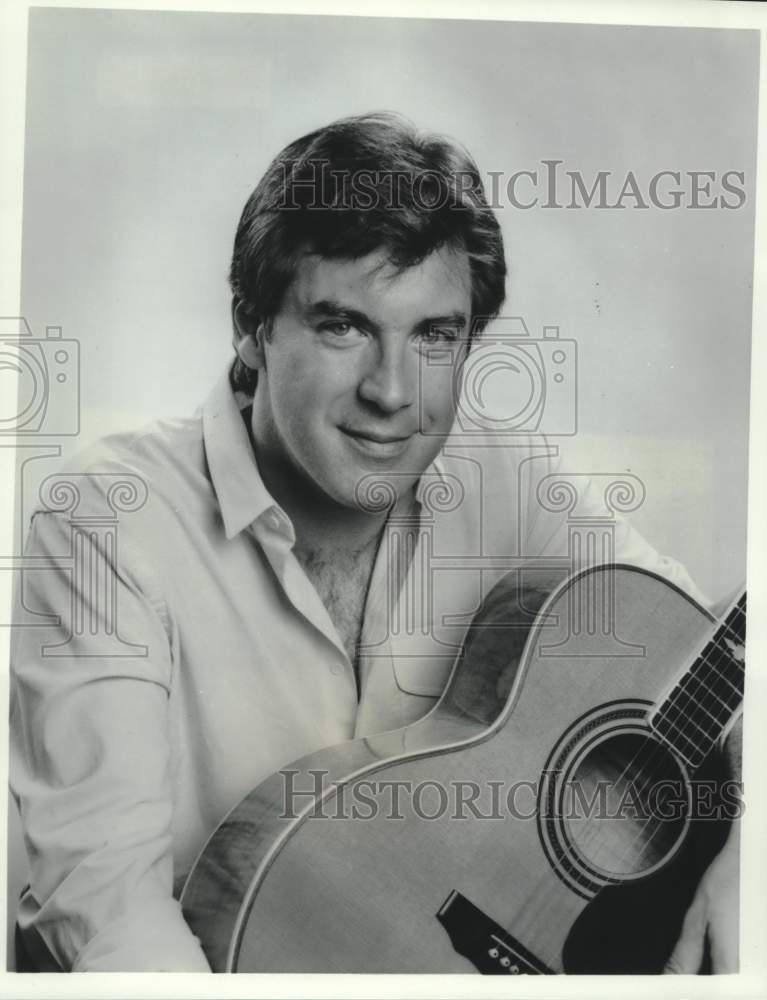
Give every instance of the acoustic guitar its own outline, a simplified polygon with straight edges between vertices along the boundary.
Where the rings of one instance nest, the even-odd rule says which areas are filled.
[[[744,673],[745,594],[719,622],[683,592],[655,575],[627,566],[598,566],[581,572],[547,594],[508,574],[489,593],[467,634],[444,694],[431,712],[407,728],[325,749],[268,778],[234,808],[211,837],[187,880],[181,899],[185,918],[200,940],[214,971],[544,974],[659,971],[673,945],[695,886],[740,808],[740,789],[723,770],[717,749],[741,709]]]

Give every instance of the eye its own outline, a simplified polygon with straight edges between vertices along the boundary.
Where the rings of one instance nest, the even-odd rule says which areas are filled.
[[[421,338],[424,343],[428,345],[433,345],[453,343],[458,340],[458,330],[452,327],[432,327],[422,333]]]
[[[339,320],[327,322],[322,324],[319,329],[323,332],[329,333],[338,337],[347,337],[355,328],[351,323]]]

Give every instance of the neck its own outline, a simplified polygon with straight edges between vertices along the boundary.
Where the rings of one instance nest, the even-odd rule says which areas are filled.
[[[309,555],[330,552],[352,556],[361,555],[377,541],[386,522],[388,512],[372,515],[367,512],[341,506],[319,490],[309,493],[306,483],[296,484],[300,501],[296,503],[296,495],[289,490],[278,500],[292,520],[296,536],[296,553]]]
[[[729,728],[742,703],[745,664],[744,653],[746,618],[746,599],[743,593],[731,606],[723,620],[713,631],[704,647],[682,675],[664,700],[656,708],[651,722],[655,731],[693,767],[697,768]]]

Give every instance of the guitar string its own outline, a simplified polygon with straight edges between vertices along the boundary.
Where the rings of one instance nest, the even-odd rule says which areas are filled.
[[[707,704],[717,708],[723,708],[726,716],[732,713],[733,707],[725,697],[726,693],[719,684],[720,695],[716,689],[716,683],[723,681],[736,694],[738,701],[742,696],[742,690],[727,677],[724,668],[717,673],[717,668],[733,667],[738,674],[738,661],[732,650],[723,647],[714,640],[706,644],[703,653],[691,670],[687,672],[676,686],[678,693],[668,706],[662,705],[657,715],[672,727],[679,728],[674,719],[669,716],[668,712],[673,711],[678,715],[685,714],[696,699],[710,717],[720,724],[723,720],[713,711],[709,711],[703,703],[706,698],[701,698],[700,691],[704,688],[704,695],[710,695],[714,700],[708,699]],[[711,663],[707,655],[707,650],[721,654],[715,663]],[[701,666],[713,667],[714,669],[707,672]],[[687,705],[680,704],[686,698]],[[707,730],[702,730],[706,735],[710,735]]]
[[[704,730],[691,716],[690,721],[705,736],[708,745],[704,744],[704,747],[698,747],[699,738],[695,740],[686,732],[689,727],[685,724],[680,729],[677,723],[672,724],[696,750],[700,757],[699,761],[689,760],[694,774],[699,768],[705,758],[711,751],[724,728],[730,720],[737,709],[739,703],[742,699],[742,692],[738,690],[738,704],[732,705],[722,702],[727,712],[725,719],[717,719],[717,732],[711,733],[709,728]],[[698,689],[704,688],[704,694],[700,701],[705,701],[705,695],[711,691],[704,685],[710,683],[711,677],[715,680],[723,678],[722,670],[718,674],[716,667],[736,667],[743,676],[744,668],[729,648],[725,650],[716,643],[716,648],[721,654],[714,664],[707,657],[703,657],[703,662],[706,667],[714,669],[708,671],[709,677],[702,676],[698,677]],[[662,827],[657,826],[655,832],[648,838],[644,838],[645,850],[649,850],[653,838]],[[644,826],[639,832],[638,836],[644,837],[644,832],[651,821],[649,818]],[[738,636],[738,644],[742,645],[746,638]],[[690,716],[696,714],[691,711]]]
[[[717,732],[711,732],[711,726],[705,728],[695,720],[703,718],[695,710],[708,700],[708,696],[713,693],[715,701],[720,702],[710,685],[724,675],[721,668],[733,666],[732,651],[724,649],[715,641],[707,644],[704,650],[713,647],[720,654],[714,663],[705,653],[697,659],[687,676],[693,677],[693,683],[689,684],[685,693],[687,700],[687,717],[682,726],[669,720],[670,726],[676,730],[676,738],[682,737],[702,760],[698,762],[693,754],[681,754],[689,761],[690,767],[695,771],[710,750],[737,706],[724,705],[728,713],[725,719],[715,718]],[[633,766],[635,773],[628,783],[633,786],[639,802],[644,806],[648,790],[662,774],[657,768],[657,763],[669,750],[649,739],[646,745],[648,749],[644,760],[640,762],[641,750],[627,765],[619,781],[628,777]],[[629,852],[634,849],[638,840],[643,839],[643,850],[649,850],[654,836],[663,828],[659,823],[651,838],[645,838],[646,829],[653,819],[649,816],[620,859],[621,864],[625,862]],[[656,730],[662,738],[674,748],[674,733],[665,734]],[[701,737],[689,731],[692,725],[703,735],[705,742],[700,747]],[[707,714],[714,719],[714,714],[704,708]],[[676,705],[679,715],[685,710]],[[656,764],[656,772],[652,772],[652,764]],[[641,779],[646,776],[647,780],[641,785]],[[637,789],[637,775],[640,781]],[[699,699],[696,706],[694,698]]]
[[[541,903],[546,902],[549,912],[545,919],[545,927],[557,922],[561,925],[569,919],[565,907],[558,907],[558,894],[552,891],[544,884],[531,893],[531,902],[538,895],[543,896]],[[714,640],[712,653],[716,651],[719,655],[715,664],[704,655],[698,658],[693,665],[693,670],[701,661],[706,669],[706,673],[715,679],[717,678],[716,668],[721,665],[726,657],[732,660],[731,650],[723,648]],[[632,767],[642,755],[640,750],[629,762],[624,769],[621,778],[626,776]],[[532,926],[543,924],[544,916],[542,905],[540,910],[533,919]],[[703,686],[703,677],[693,675],[697,682],[696,691]],[[652,744],[657,753],[658,744]],[[739,636],[737,640],[740,645],[742,641]],[[526,907],[528,914],[530,909]],[[716,696],[715,700],[720,701]],[[621,860],[625,859],[625,851],[624,856]]]
[[[556,894],[547,892],[545,885],[537,892],[533,892],[530,902],[534,900],[537,894],[540,898],[538,914],[533,923],[533,928],[536,924],[541,928],[557,922],[557,916],[562,923],[563,918],[566,919],[566,915],[562,914],[556,904]],[[700,657],[694,662],[696,666],[702,658],[705,668],[713,668],[716,677],[716,667],[722,663],[722,657],[731,655],[731,651],[720,646],[716,639],[722,632],[729,631],[738,644],[742,644],[744,639],[729,626],[728,622],[735,609],[731,609],[724,621],[714,635],[713,651],[717,651],[720,655],[715,665],[706,657]],[[655,757],[656,767],[659,756],[670,751],[661,743],[649,742],[650,753],[646,755],[650,761]],[[637,763],[641,755],[641,750],[628,763],[624,769],[623,776],[625,777],[630,771],[631,767]],[[703,683],[703,672],[696,677],[698,689]],[[552,906],[543,906],[547,896],[550,896],[549,902],[556,907],[552,912]],[[536,908],[527,908],[528,920],[530,912],[536,913]],[[624,850],[624,854],[620,861],[625,861],[628,852]],[[580,880],[583,885],[588,882],[581,876]],[[643,851],[639,851],[639,859],[641,860]],[[601,831],[597,829],[597,833],[601,836]],[[563,924],[563,930],[568,929]],[[535,938],[534,932],[531,938]]]
[[[673,722],[675,729],[695,751],[700,760],[689,754],[681,754],[694,773],[714,746],[722,730],[738,707],[723,703],[728,711],[725,719],[717,719],[717,732],[711,733],[710,728],[704,729],[692,718],[694,711],[689,713],[690,717],[682,727]],[[700,705],[712,691],[709,686],[712,680],[722,679],[723,673],[718,668],[739,665],[729,648],[725,649],[718,644],[715,639],[703,649],[713,646],[720,655],[714,663],[705,655],[698,658],[688,676],[692,676],[696,682],[696,693]],[[634,765],[640,780],[645,776],[645,771],[654,763],[656,767],[655,775],[650,771],[647,781],[636,790],[637,799],[645,806],[644,798],[647,792],[662,774],[657,768],[658,761],[669,751],[663,745],[648,740],[648,745],[651,749],[643,763],[639,764],[640,751],[624,770],[621,780],[629,774]],[[638,841],[642,840],[642,847],[638,854],[637,864],[642,860],[642,854],[649,851],[653,840],[663,828],[661,823],[656,824],[654,832],[647,838],[646,833],[648,827],[655,819],[649,815],[644,824],[640,826],[634,838],[627,846],[619,861],[621,865],[625,863],[630,853],[635,850]],[[707,741],[700,747],[700,737],[689,735],[690,724],[695,726]],[[662,739],[666,740],[675,749],[671,735],[664,736],[660,733]],[[636,776],[628,783],[635,784]],[[719,698],[714,694],[715,701],[720,702]],[[708,670],[698,669],[701,665]],[[692,697],[688,691],[688,700]],[[697,694],[702,689],[703,695]]]
[[[714,694],[714,700],[725,707],[728,716],[723,720],[707,712],[711,718],[716,718],[718,728],[724,726],[737,707],[723,702],[710,687],[711,680],[723,679],[723,672],[717,668],[737,664],[730,649],[722,647],[717,640],[720,635],[728,630],[740,645],[745,640],[729,625],[729,620],[741,611],[737,605],[732,608],[704,648],[703,654],[697,658],[687,675],[694,678],[696,695],[703,688],[703,700],[709,695]],[[664,774],[657,767],[660,760],[670,751],[661,743],[645,739],[642,746],[627,763],[622,772],[612,783],[613,787],[620,786],[634,769],[634,773],[628,784],[633,786],[647,774],[648,780],[633,789],[640,803],[650,787]],[[696,726],[711,745],[704,752],[698,745],[700,738],[694,739],[687,732],[689,726],[687,722],[681,727],[672,723],[680,735],[703,757],[709,752],[719,735],[703,729],[690,717],[689,722]],[[618,860],[622,866],[639,839],[644,841],[643,850],[649,850],[653,837],[663,828],[659,824],[650,839],[645,837],[647,826],[654,820],[650,816]],[[600,847],[593,842],[601,837],[600,825],[592,824],[592,835],[589,842],[589,827],[586,828],[586,835],[578,845],[580,849]],[[718,652],[717,662],[712,662],[705,653],[707,649]],[[686,693],[689,701],[691,697],[690,685]],[[656,773],[652,772],[652,765],[656,766]],[[639,859],[643,856],[640,850]]]
[[[561,907],[557,901],[557,893],[550,891],[545,884],[532,892],[528,903],[534,904],[538,896],[538,905],[526,906],[528,933],[532,930],[531,939],[535,939],[536,935],[533,929],[537,926],[540,930],[544,928],[550,930],[552,925],[561,924],[563,934],[568,930],[569,920],[565,908]],[[651,759],[656,755],[670,752],[662,744],[653,742],[649,744],[651,751],[647,756]],[[714,650],[720,653],[716,663],[721,665],[721,657],[731,652],[725,649],[715,642]],[[742,637],[733,632],[726,624],[732,612],[729,612],[725,621],[726,631],[730,631],[740,645],[743,641]],[[631,767],[641,755],[641,751],[634,755],[635,759],[630,761],[624,769],[624,776],[628,773]],[[706,668],[717,668],[715,664],[704,657]],[[575,877],[585,887],[589,882],[584,876]],[[697,679],[699,688],[703,682],[702,674]],[[537,914],[530,925],[530,914]],[[721,629],[721,625],[714,636],[715,640]],[[625,853],[621,861],[625,860]]]
[[[548,927],[555,916],[555,914],[548,912],[550,908],[544,905],[547,901],[547,891],[543,888],[541,891],[532,895],[529,903],[536,903],[536,894],[538,898],[537,902],[539,907],[538,915],[534,922],[533,927],[537,924],[542,928],[545,923]],[[580,882],[585,888],[589,884],[589,880],[582,875],[576,873],[576,881]],[[652,749],[657,750],[659,745],[655,744]],[[597,833],[600,837],[602,831],[598,828]],[[554,902],[556,897],[552,896],[551,902]],[[528,925],[528,932],[532,928]],[[535,939],[534,932],[531,939]],[[582,842],[577,846],[582,846]],[[534,907],[532,912],[535,912]]]
[[[737,604],[726,617],[691,668],[678,683],[679,692],[676,698],[666,699],[676,716],[685,718],[684,724],[680,727],[677,719],[670,718],[662,705],[657,715],[699,752],[698,740],[688,733],[688,722],[695,726],[709,740],[718,738],[719,732],[712,734],[709,726],[699,725],[697,720],[705,721],[697,710],[699,708],[715,722],[718,729],[727,723],[742,699],[742,684],[744,669],[732,650],[720,644],[719,637],[726,632],[730,633],[735,645],[743,645],[745,641],[745,615]],[[732,704],[716,691],[716,684],[723,680],[736,696],[736,704]],[[724,674],[727,668],[734,669],[741,684],[735,684]],[[729,621],[736,616],[743,619],[736,632]],[[718,654],[715,663],[709,659],[709,650]],[[724,719],[715,711],[710,711],[709,707],[720,710],[724,709]],[[670,735],[666,738],[670,743],[674,736]],[[656,725],[659,735],[664,735]],[[685,698],[686,704],[679,703]]]
[[[661,705],[660,709],[651,713],[666,722],[693,747],[697,749],[697,742],[687,731],[689,721],[709,739],[712,735],[708,729],[698,725],[696,719],[702,717],[693,710],[699,706],[718,726],[726,722],[738,706],[730,704],[722,694],[717,693],[716,682],[723,681],[735,694],[738,703],[742,698],[741,686],[733,683],[720,668],[735,667],[737,674],[739,663],[731,649],[720,644],[719,635],[729,631],[735,644],[742,645],[746,639],[739,632],[735,632],[728,620],[736,613],[741,614],[740,609],[736,607],[730,613],[688,671],[677,684],[679,690],[677,696],[669,701],[668,709],[685,718],[685,723],[682,727],[664,711],[665,705]],[[708,659],[711,653],[719,654],[715,662]],[[725,719],[721,718],[716,710],[724,709]],[[679,704],[684,697],[687,704]]]

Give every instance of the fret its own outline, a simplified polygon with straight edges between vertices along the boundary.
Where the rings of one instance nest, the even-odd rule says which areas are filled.
[[[732,650],[716,646],[716,656],[712,658],[711,651],[713,643],[709,643],[701,655],[685,676],[689,679],[687,683],[688,688],[696,683],[723,701],[725,696],[730,697],[734,694],[739,701],[742,697],[744,676],[743,664],[734,657]]]
[[[736,706],[743,697],[743,678],[732,680],[725,675],[724,670],[714,673],[703,673],[696,671],[692,673],[692,679],[698,681],[697,689],[688,686],[688,691],[695,691],[695,697],[709,695],[728,706],[734,701]]]
[[[694,668],[690,668],[675,685],[674,691],[694,698],[695,692],[699,691],[703,683],[703,678],[696,672]]]
[[[719,682],[720,689],[729,696],[735,695],[739,698],[743,696],[743,673],[735,675],[734,679],[730,679],[721,669],[718,673],[715,673],[711,679],[715,682]],[[700,678],[702,683],[704,678]]]
[[[690,713],[684,713],[675,706],[670,706],[670,710],[677,711],[679,717],[682,721],[682,726],[679,725],[679,721],[669,717],[665,708],[663,711],[663,717],[677,727],[681,733],[685,731],[688,725],[692,725],[710,741],[715,742],[718,736],[718,731],[712,732],[697,723]],[[718,730],[721,731],[722,726],[721,721],[718,726]]]
[[[710,750],[712,745],[701,747],[692,739],[690,735],[681,731],[666,717],[660,716],[653,720],[652,726],[666,742],[675,750],[683,756],[692,767],[698,767]]]
[[[696,707],[701,710],[719,726],[723,726],[729,721],[729,717],[737,706],[730,707],[725,705],[725,717],[720,717],[719,715],[715,715],[701,702],[696,704]]]
[[[732,712],[736,710],[742,699],[741,695],[728,692],[724,698],[702,685],[695,686],[691,683],[684,687],[675,687],[666,699],[666,703],[672,703],[679,706],[680,710],[687,711],[692,706],[700,706],[712,717],[722,724],[727,722]],[[717,709],[721,714],[714,714]]]
[[[657,715],[662,715],[675,721],[679,719],[689,719],[702,714],[711,720],[708,731],[715,731],[724,727],[729,720],[734,710],[728,710],[725,715],[721,716],[714,715],[698,702],[689,701],[686,705],[680,704],[679,699],[667,699],[658,711]],[[674,713],[675,718],[669,713]]]
[[[677,682],[651,716],[650,723],[662,739],[687,760],[691,767],[697,767],[714,746],[742,702],[745,671],[745,659],[746,598],[744,594],[733,606],[687,671]]]
[[[745,646],[745,635],[744,630],[740,625],[736,624],[732,627],[723,625],[720,631],[720,638],[726,641],[728,640],[733,642],[737,645]]]
[[[721,677],[724,681],[737,690],[742,683],[744,672],[744,663],[736,658],[732,649],[726,646],[722,646],[712,642],[707,645],[693,669],[694,672],[699,663],[714,671],[717,677]]]
[[[696,678],[686,675],[689,679],[686,684],[676,684],[658,711],[675,710],[678,714],[686,715],[699,709],[721,727],[727,724],[731,715],[738,707],[741,701],[741,697],[730,692],[723,698],[704,685],[696,682]]]
[[[722,627],[724,631],[730,632],[732,637],[738,639],[742,644],[745,640],[746,630],[746,613],[745,600],[742,601],[742,607],[740,601],[726,617],[723,623]]]
[[[735,666],[742,670],[744,667],[744,659],[736,657],[735,650],[739,648],[744,649],[743,642],[734,637],[721,636],[718,640],[714,641],[709,645],[713,647],[713,654],[707,650],[704,654],[705,658],[710,659],[716,662],[719,657],[723,656],[731,660]]]
[[[732,711],[731,701],[739,702],[742,696],[741,692],[729,685],[729,690],[721,687],[719,692],[715,691],[712,687],[705,684],[706,678],[690,670],[677,684],[669,697],[685,697],[691,700],[700,700],[704,697],[710,696],[710,700],[720,703],[728,711]]]

